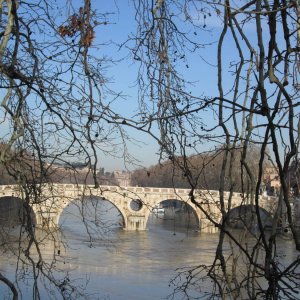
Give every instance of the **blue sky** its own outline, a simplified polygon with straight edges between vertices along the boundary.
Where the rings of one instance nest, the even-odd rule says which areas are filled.
[[[124,95],[111,105],[112,109],[119,114],[128,118],[133,118],[138,110],[138,90],[135,82],[138,68],[138,63],[132,59],[132,56],[125,45],[120,51],[118,45],[126,41],[131,33],[135,33],[135,29],[134,11],[132,1],[122,0],[118,1],[92,1],[92,5],[93,9],[97,9],[99,14],[108,13],[106,20],[108,25],[100,25],[96,27],[96,36],[90,51],[93,55],[101,57],[104,56],[114,58],[114,63],[109,64],[104,74],[111,78],[108,87],[119,93]],[[218,18],[215,13],[205,19],[206,27],[201,30],[197,30],[197,35],[193,35],[193,29],[190,34],[196,42],[207,43],[211,45],[200,49],[196,54],[186,54],[186,61],[178,63],[176,67],[186,80],[195,83],[187,89],[194,95],[201,98],[203,95],[208,96],[218,96],[217,85],[217,70],[216,66],[217,48],[217,42],[220,32],[221,27]],[[128,133],[131,137],[128,144],[128,150],[134,158],[140,161],[141,165],[147,166],[156,164],[158,160],[158,146],[156,142],[148,136],[132,129],[128,129]],[[226,36],[223,58],[224,62],[224,83],[225,93],[228,93],[228,97],[232,96],[230,89],[233,79],[229,72],[230,68],[230,60],[238,55],[233,44],[232,38]],[[118,159],[100,154],[100,163],[99,167],[103,167],[107,170],[121,169],[125,168],[124,163],[122,158]],[[59,27],[59,22],[65,21],[74,11],[65,7],[57,10],[58,17],[57,22]],[[208,126],[213,126],[217,121],[217,116],[211,113],[204,112],[200,115]],[[257,45],[255,38],[255,29],[253,25],[249,24],[245,28],[248,38],[252,39],[253,45]],[[214,147],[214,144],[207,142],[198,149],[199,152],[207,150]],[[79,7],[83,5],[83,0],[77,0],[68,2],[73,4],[76,13]],[[1,137],[8,129],[10,124],[6,123],[1,125]],[[187,32],[191,29],[183,24],[181,29]],[[107,96],[103,100],[109,102],[112,100],[112,96]],[[199,24],[204,25],[204,19],[199,19]],[[4,119],[0,109],[0,120]],[[238,120],[241,121],[242,116],[238,115]],[[130,142],[137,140],[141,142]]]
[[[120,112],[120,114],[130,118],[135,115],[138,109],[137,88],[135,84],[138,66],[135,61],[130,58],[117,63],[108,69],[108,74],[112,76],[114,82],[109,86],[127,96],[122,100],[118,100],[113,108]],[[109,20],[108,25],[101,25],[97,27],[95,44],[99,41],[112,41],[117,44],[120,44],[127,40],[129,34],[136,31],[135,24],[133,7],[131,1],[118,1],[118,13],[109,16]],[[189,57],[189,68],[181,67],[180,72],[183,72],[186,79],[194,82],[193,93],[199,96],[203,94],[213,94],[216,89],[216,68],[212,67],[208,68],[207,63],[199,56]],[[139,132],[133,130],[129,130],[129,134],[134,138],[143,142],[139,145],[129,144],[128,147],[133,156],[139,160],[142,165],[149,166],[158,162],[158,144],[148,136]],[[94,8],[99,9],[99,12],[108,11],[115,11],[114,1],[105,1],[104,6],[98,2],[94,1]],[[129,54],[125,46],[120,52],[118,47],[109,46],[108,51],[114,58],[121,58]],[[113,160],[108,158],[103,164],[106,169],[124,168],[121,160]],[[203,53],[207,62],[213,61],[215,54],[204,50]],[[214,38],[210,32],[204,32],[207,39],[211,42],[210,38]],[[205,115],[206,121],[210,123],[212,116]],[[105,47],[101,50],[107,51]],[[97,51],[93,52],[97,55]]]
[[[134,10],[132,1],[121,0],[123,1],[92,1],[92,8],[97,10],[98,14],[108,13],[106,18],[99,21],[107,21],[107,25],[100,25],[96,27],[95,38],[93,45],[90,51],[93,55],[101,57],[103,56],[112,57],[114,63],[108,65],[106,72],[111,81],[107,86],[118,93],[121,93],[124,97],[117,99],[111,106],[112,110],[119,114],[128,118],[132,118],[138,112],[138,88],[135,81],[137,77],[139,63],[132,59],[132,54],[128,51],[127,46],[133,46],[132,42],[126,45],[120,50],[119,45],[124,43],[130,35],[134,34],[136,30],[136,24],[134,18]],[[197,97],[218,95],[217,84],[217,70],[216,66],[217,50],[217,42],[220,32],[221,27],[218,18],[215,13],[205,19],[206,28],[201,30],[196,29],[198,35],[194,35],[192,30],[183,22],[180,29],[186,32],[190,32],[191,37],[197,42],[204,44],[209,44],[209,46],[201,48],[196,54],[186,52],[186,60],[178,62],[176,66],[177,70],[181,73],[185,80],[193,83],[187,90]],[[131,138],[127,145],[128,151],[141,165],[146,166],[152,165],[157,163],[159,158],[157,154],[159,150],[157,143],[147,135],[132,129],[126,129]],[[230,60],[237,54],[232,51],[232,46],[233,40],[226,35],[223,59],[224,61],[224,84],[225,94],[230,90],[232,78],[228,71],[230,66]],[[122,158],[118,159],[115,157],[104,156],[99,152],[100,165],[107,170],[121,169],[134,167],[125,164]],[[217,115],[210,113],[204,112],[199,114],[208,127],[213,127],[217,122]],[[214,148],[215,144],[206,142],[197,149],[199,152],[208,150]],[[73,2],[75,11],[82,5],[82,1],[78,0]],[[67,18],[71,12],[67,10],[61,16],[62,20]],[[253,29],[250,24],[247,30],[249,37],[253,34]],[[198,22],[202,26],[205,20],[201,18]],[[111,97],[107,96],[104,101],[111,102]],[[220,128],[215,134],[221,133]]]
[[[192,35],[196,42],[212,44],[209,47],[201,49],[198,54],[187,54],[187,61],[177,66],[180,73],[181,72],[186,80],[194,83],[189,89],[193,95],[200,97],[204,96],[215,96],[218,94],[217,87],[217,70],[216,65],[218,32],[220,28],[217,17],[213,15],[205,20],[207,26],[205,30],[198,30],[198,35]],[[109,85],[114,89],[120,91],[127,97],[123,100],[117,101],[114,107],[122,115],[129,117],[134,116],[138,108],[137,103],[137,89],[135,82],[138,64],[130,58],[117,63],[108,69],[108,73],[112,76],[114,83]],[[98,26],[96,32],[96,45],[98,40],[105,41],[112,41],[117,44],[122,43],[126,40],[131,32],[135,32],[135,24],[133,7],[131,1],[118,1],[118,13],[109,17],[110,21],[106,26],[102,25]],[[142,165],[148,166],[157,163],[158,157],[156,154],[158,151],[158,145],[150,137],[130,129],[129,133],[135,138],[143,142],[138,146],[128,144],[129,149],[133,156],[140,160]],[[114,11],[116,7],[114,5],[110,6],[115,1],[105,1],[104,7],[100,2],[94,1],[94,8],[99,9],[99,12],[108,11]],[[127,55],[126,46],[119,52],[117,47],[109,46],[108,51],[113,57],[121,58]],[[112,160],[108,158],[103,164],[106,169],[123,168],[121,160]],[[210,126],[216,123],[216,115],[205,113],[203,113],[203,121]],[[206,142],[199,151],[206,151],[215,146]],[[225,47],[225,52],[232,53],[231,45],[232,41],[227,40],[228,47]],[[225,54],[225,66],[229,67],[229,61],[226,61],[226,53]],[[104,47],[99,50],[107,51]],[[225,77],[225,83],[227,80],[227,73]],[[187,27],[182,30],[190,30]],[[228,77],[228,83],[232,79]],[[199,20],[200,24],[204,20]]]

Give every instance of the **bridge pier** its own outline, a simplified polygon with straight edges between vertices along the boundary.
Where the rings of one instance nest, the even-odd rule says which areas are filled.
[[[214,233],[218,232],[218,228],[214,226],[214,224],[209,221],[209,220],[205,218],[201,218],[200,223],[200,230],[201,232],[210,233]]]
[[[37,207],[33,207],[34,213],[35,213],[36,227],[43,228],[54,228],[58,226],[58,220],[59,216],[58,216],[57,212],[46,212],[41,209],[42,208],[37,209]]]
[[[146,230],[146,223],[147,221],[145,216],[143,215],[129,215],[127,218],[127,226],[124,226],[124,230],[133,231],[142,231]]]
[[[41,214],[43,215],[36,215],[36,227],[43,228],[52,228],[57,227],[58,223],[57,220],[57,216],[53,215],[47,215]]]

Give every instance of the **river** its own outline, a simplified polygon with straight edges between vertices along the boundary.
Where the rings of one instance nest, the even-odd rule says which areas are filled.
[[[218,238],[218,234],[201,233],[196,230],[195,220],[186,214],[173,214],[168,212],[165,217],[152,215],[147,225],[148,230],[143,232],[136,232],[124,231],[119,224],[121,220],[118,211],[108,203],[104,202],[100,205],[96,201],[84,207],[84,212],[86,227],[82,221],[82,208],[79,203],[70,205],[63,213],[59,222],[64,234],[59,236],[55,245],[42,231],[36,230],[38,238],[44,237],[41,248],[44,259],[50,263],[58,270],[55,275],[59,278],[67,274],[71,282],[90,299],[120,300],[185,299],[183,292],[173,293],[177,285],[183,283],[185,278],[176,277],[181,268],[191,267],[212,262]],[[0,258],[0,271],[12,281],[16,280],[16,258],[7,250]],[[22,293],[22,299],[32,299],[32,275],[30,267],[18,272],[19,289]],[[40,283],[41,299],[61,299],[55,291],[47,290],[48,286]],[[282,251],[291,258],[295,257],[291,240],[282,240]],[[203,296],[210,288],[204,284],[201,291],[195,290],[190,290],[190,296]],[[0,285],[0,291],[1,299],[12,299],[8,290],[4,285]],[[74,292],[69,299],[85,299]],[[16,240],[11,242],[17,250],[18,245]],[[99,226],[94,226],[95,222]],[[18,229],[14,229],[15,234]]]

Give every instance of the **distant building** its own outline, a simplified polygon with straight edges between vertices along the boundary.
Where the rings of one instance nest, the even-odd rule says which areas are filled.
[[[292,192],[294,196],[299,197],[300,195],[299,191],[300,187],[300,168],[299,161],[293,161],[289,169],[289,185]]]
[[[267,167],[264,169],[263,180],[263,181],[265,185],[265,189],[268,195],[274,195],[279,194],[279,193],[281,186],[278,171],[275,167]]]
[[[113,171],[113,175],[119,186],[131,186],[131,172],[125,171],[115,170],[117,171]]]
[[[105,174],[105,170],[102,166],[99,170],[99,175],[104,176]]]

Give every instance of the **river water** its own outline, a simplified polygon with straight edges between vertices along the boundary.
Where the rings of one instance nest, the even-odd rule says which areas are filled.
[[[168,210],[166,215],[152,215],[147,225],[148,230],[143,232],[136,232],[124,231],[119,224],[121,220],[118,211],[108,203],[93,202],[83,208],[80,203],[70,205],[61,216],[59,223],[63,233],[59,235],[55,244],[42,232],[35,230],[38,238],[44,237],[41,249],[44,259],[53,265],[57,271],[55,275],[59,278],[68,274],[70,281],[74,283],[76,289],[86,295],[88,299],[122,300],[173,299],[185,299],[183,292],[173,293],[177,285],[183,283],[185,278],[176,277],[183,268],[212,263],[219,234],[200,233],[197,229],[195,219],[189,215],[182,213],[175,214]],[[24,299],[32,299],[32,275],[30,267],[18,272],[18,276],[16,279],[16,260],[9,250],[0,257],[0,272],[13,281],[18,280],[20,290]],[[62,299],[55,291],[48,290],[47,283],[43,288],[43,282],[40,282],[41,299]],[[282,240],[282,252],[292,258],[295,257],[291,240]],[[204,283],[201,290],[189,290],[190,296],[200,297],[210,290]],[[6,287],[0,284],[0,299],[12,299],[11,295]],[[71,293],[70,299],[84,299],[84,296],[75,293]],[[16,240],[11,242],[17,248]]]

